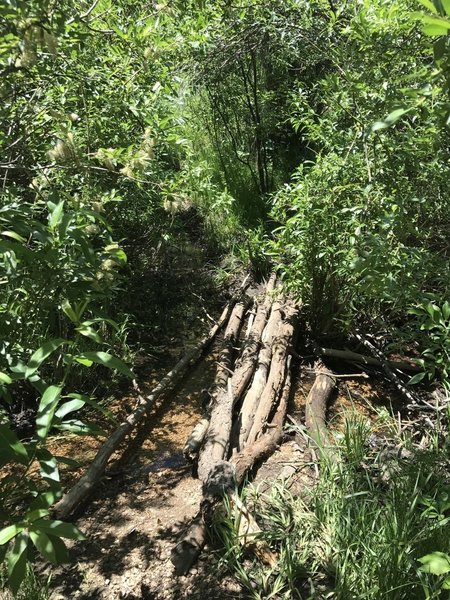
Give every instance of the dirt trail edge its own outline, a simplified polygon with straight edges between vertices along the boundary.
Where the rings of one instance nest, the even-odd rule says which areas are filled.
[[[139,404],[135,411],[126,418],[100,448],[91,464],[84,475],[80,479],[61,499],[54,507],[54,515],[60,519],[65,519],[71,515],[80,503],[86,499],[92,492],[105,471],[108,461],[119,445],[150,410],[158,398],[179,382],[188,369],[203,353],[209,346],[219,331],[227,322],[237,298],[236,294],[225,307],[218,321],[211,329],[208,334],[199,341],[175,366],[159,383],[146,398],[139,396]],[[245,288],[246,283],[242,284]]]

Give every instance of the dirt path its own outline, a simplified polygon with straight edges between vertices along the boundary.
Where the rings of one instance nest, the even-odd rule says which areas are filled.
[[[94,598],[105,600],[136,599],[174,600],[186,598],[204,600],[213,598],[228,599],[242,597],[239,586],[218,564],[217,553],[210,548],[203,552],[201,560],[187,577],[175,578],[169,554],[183,529],[197,511],[200,499],[200,483],[191,476],[190,468],[184,461],[182,450],[185,441],[200,414],[206,390],[212,383],[215,367],[214,351],[194,370],[179,391],[160,403],[139,430],[121,458],[112,465],[94,497],[78,516],[77,525],[87,534],[88,540],[71,546],[72,563],[52,573],[52,600],[75,598],[83,600]],[[290,437],[260,470],[257,482],[281,477],[288,478],[293,491],[313,482],[314,472],[306,442]],[[376,429],[384,426],[376,415],[372,406],[391,401],[389,391],[382,386],[354,380],[340,383],[339,393],[329,414],[335,430],[342,426],[342,411],[352,411],[371,421]],[[305,399],[315,376],[307,371],[295,380],[289,413],[300,421],[303,416]],[[87,444],[83,452],[90,457],[92,448]]]

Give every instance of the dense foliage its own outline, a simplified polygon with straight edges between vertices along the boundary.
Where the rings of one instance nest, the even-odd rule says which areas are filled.
[[[274,264],[288,289],[304,302],[314,334],[335,333],[346,335],[359,328],[383,335],[393,349],[413,348],[424,369],[414,380],[439,377],[447,387],[450,368],[449,163],[450,77],[450,6],[447,0],[386,0],[334,2],[330,0],[276,0],[269,2],[178,1],[166,3],[97,1],[8,0],[0,6],[1,187],[0,194],[0,466],[5,469],[0,496],[0,548],[6,552],[11,589],[18,590],[34,546],[48,561],[59,562],[67,557],[61,537],[81,538],[77,528],[49,519],[51,506],[61,495],[57,457],[48,452],[47,441],[51,430],[103,434],[99,426],[77,415],[86,405],[108,412],[93,399],[94,381],[89,369],[110,369],[131,378],[126,362],[141,343],[147,344],[174,330],[190,311],[177,286],[193,284],[202,260],[214,260],[218,280],[244,262],[258,277]],[[31,472],[36,459],[40,463],[40,482]]]

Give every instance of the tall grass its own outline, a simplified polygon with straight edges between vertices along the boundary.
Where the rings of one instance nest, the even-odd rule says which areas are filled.
[[[360,600],[407,600],[449,597],[447,591],[441,590],[442,578],[419,571],[421,557],[434,551],[449,552],[450,540],[450,482],[448,444],[438,446],[437,437],[427,450],[412,448],[401,450],[409,441],[402,440],[378,450],[368,443],[370,430],[353,417],[346,425],[342,438],[335,446],[340,460],[332,463],[325,461],[320,465],[320,477],[317,485],[300,496],[294,497],[283,484],[275,485],[268,496],[262,497],[255,488],[247,499],[261,523],[264,537],[279,556],[277,568],[271,570],[245,555],[236,536],[235,517],[229,511],[219,530],[227,546],[225,559],[252,599],[281,598]]]

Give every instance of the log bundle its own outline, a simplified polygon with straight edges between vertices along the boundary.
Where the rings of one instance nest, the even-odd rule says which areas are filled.
[[[203,484],[203,497],[199,511],[181,540],[172,552],[172,561],[178,574],[186,574],[197,558],[205,541],[207,528],[212,519],[215,508],[226,493],[236,506],[235,488],[240,485],[256,465],[274,452],[280,442],[289,399],[291,353],[293,348],[300,307],[290,299],[281,295],[276,289],[276,277],[272,274],[259,298],[242,297],[235,305],[224,334],[223,349],[218,362],[209,415],[195,427],[185,446],[185,456],[196,459],[198,476]],[[258,545],[258,553],[272,564],[274,559],[269,550]],[[257,528],[253,523],[244,539],[250,544],[252,535],[256,536]],[[251,516],[242,514],[243,519],[247,524]]]

